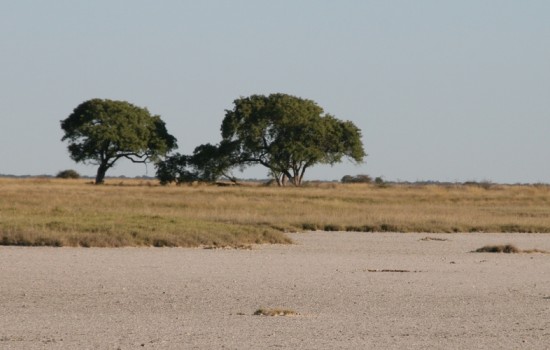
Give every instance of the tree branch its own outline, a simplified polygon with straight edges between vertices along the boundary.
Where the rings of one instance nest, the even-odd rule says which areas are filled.
[[[135,153],[127,153],[125,154],[120,154],[120,157],[123,157],[129,160],[133,163],[140,163],[144,164],[148,162],[150,158],[150,155],[148,154],[140,154],[142,155]],[[133,158],[135,157],[139,158],[137,159]]]

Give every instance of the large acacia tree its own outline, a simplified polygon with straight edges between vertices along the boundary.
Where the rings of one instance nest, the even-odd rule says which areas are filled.
[[[147,109],[139,107],[125,101],[118,101],[105,99],[91,99],[80,104],[61,124],[64,134],[62,141],[68,141],[68,149],[71,157],[74,161],[93,164],[98,166],[95,183],[100,184],[104,182],[106,172],[121,158],[125,158],[135,163],[144,163],[157,160],[176,147],[176,138],[168,133],[165,124],[158,115],[151,115]]]
[[[261,164],[268,169],[279,185],[284,185],[287,180],[296,186],[300,186],[305,172],[309,168],[317,164],[334,164],[339,162],[345,157],[356,162],[362,162],[366,155],[361,139],[361,130],[349,121],[342,121],[329,114],[325,114],[322,108],[313,101],[285,94],[272,94],[268,96],[254,95],[237,99],[232,110],[227,110],[221,127],[223,143],[230,144],[237,148],[238,160],[239,165]]]

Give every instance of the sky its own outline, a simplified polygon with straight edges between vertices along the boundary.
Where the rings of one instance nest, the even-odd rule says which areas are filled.
[[[95,175],[96,167],[72,162],[59,124],[81,103],[92,98],[125,100],[161,116],[171,134],[178,139],[179,153],[191,153],[198,144],[220,142],[220,126],[226,110],[232,108],[234,99],[255,94],[285,93],[316,101],[326,112],[360,127],[367,156],[360,166],[347,161],[334,166],[317,166],[306,172],[305,180],[338,180],[345,175],[367,174],[391,181],[490,181],[502,183],[550,183],[550,0],[373,1],[365,0],[202,0],[112,0],[0,1],[0,174],[28,175],[54,174],[65,169],[74,169],[84,175]],[[154,176],[155,167],[121,161],[107,175]],[[255,166],[235,175],[247,178],[266,178],[267,169]]]

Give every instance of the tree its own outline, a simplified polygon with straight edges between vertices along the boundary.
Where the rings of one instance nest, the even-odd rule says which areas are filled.
[[[214,182],[223,177],[237,184],[237,179],[231,174],[230,169],[239,163],[235,150],[235,145],[227,142],[222,142],[218,145],[206,144],[196,147],[192,155],[182,155],[178,153],[167,157],[165,160],[157,163],[157,177],[163,185],[174,182],[178,184],[195,181]]]
[[[197,180],[197,175],[191,167],[189,156],[177,153],[166,157],[165,160],[157,162],[156,165],[157,171],[156,176],[160,181],[160,185],[166,185],[173,182],[180,184],[186,182],[191,182]]]
[[[237,184],[237,179],[231,172],[232,168],[240,164],[240,160],[237,146],[238,145],[232,142],[222,141],[218,145],[206,144],[196,147],[190,160],[190,164],[194,167],[197,177],[200,181],[213,182],[221,178],[227,179]]]
[[[305,170],[317,164],[336,164],[346,157],[356,162],[361,162],[366,155],[361,140],[361,131],[351,121],[342,121],[326,113],[313,101],[285,94],[272,94],[268,96],[256,95],[235,100],[233,110],[227,110],[221,129],[223,142],[233,145],[236,156],[232,157],[240,166],[260,164],[267,168],[280,186],[289,181],[296,186],[301,185]]]
[[[138,107],[125,101],[91,99],[78,105],[70,116],[60,122],[64,133],[62,141],[68,140],[68,150],[73,161],[93,164],[98,166],[95,184],[102,184],[106,173],[120,158],[125,158],[135,163],[145,163],[158,160],[172,149],[176,148],[177,139],[168,133],[165,124],[158,115],[151,115],[147,109]]]

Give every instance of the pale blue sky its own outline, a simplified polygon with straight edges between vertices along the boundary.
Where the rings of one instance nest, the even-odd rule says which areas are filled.
[[[364,173],[392,180],[429,180],[450,181],[491,180],[497,182],[550,182],[550,1],[521,0],[391,1],[260,0],[192,1],[97,0],[0,1],[0,174],[54,174],[69,167],[88,175],[95,175],[95,167],[75,164],[68,156],[59,124],[79,103],[94,97],[126,100],[161,115],[171,133],[178,138],[181,153],[190,153],[197,144],[220,141],[219,129],[225,110],[232,108],[232,101],[240,96],[281,92],[315,100],[327,112],[354,122],[362,130],[368,158],[362,166],[345,163],[333,167],[317,166],[305,174],[307,179],[340,179],[343,175]],[[143,176],[146,167],[122,162],[107,175]],[[261,167],[240,175],[246,177],[265,177],[267,172]],[[154,167],[149,165],[148,174],[154,175]]]

